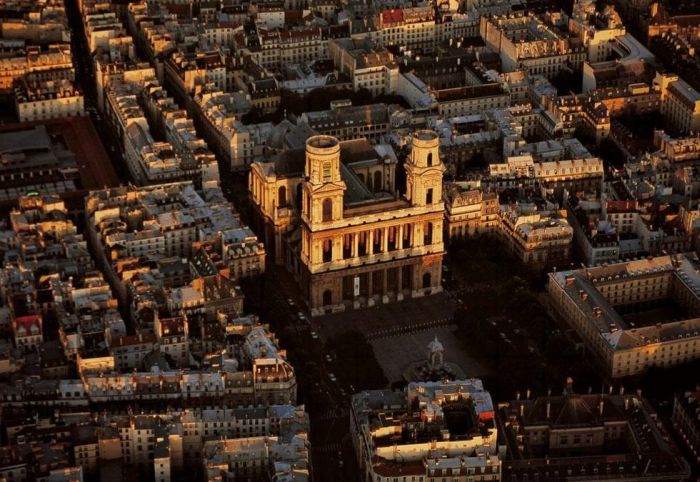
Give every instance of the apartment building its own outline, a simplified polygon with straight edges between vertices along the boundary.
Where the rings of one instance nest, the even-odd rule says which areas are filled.
[[[143,80],[140,85],[117,81],[111,82],[106,91],[106,114],[123,142],[127,165],[136,183],[144,185],[176,181],[192,180],[199,189],[218,189],[219,179],[218,167],[213,154],[196,134],[193,123],[188,119],[185,111],[180,109],[154,79]],[[165,132],[165,141],[156,141],[151,131],[152,125],[157,132]]]
[[[215,85],[217,89],[226,90],[226,68],[222,53],[218,51],[214,51],[190,53],[176,51],[165,61],[165,74],[170,86],[174,88],[179,98],[185,98],[191,96],[195,91],[195,86],[210,83]]]
[[[192,111],[196,122],[209,146],[222,161],[230,164],[232,170],[245,170],[257,158],[263,155],[265,143],[273,127],[271,123],[250,124],[244,125],[241,121],[242,116],[252,108],[252,103],[248,96],[241,93],[230,93],[219,90],[211,83],[196,90],[195,94],[192,100]]]
[[[463,183],[447,183],[444,187],[447,232],[450,240],[463,238],[492,233],[498,228],[499,222],[500,207],[497,192],[485,192],[478,187],[472,186],[465,182]]]
[[[203,463],[207,482],[214,482],[229,474],[233,474],[237,477],[252,480],[291,480],[305,482],[310,480],[310,464],[309,443],[306,434],[295,435],[287,440],[275,436],[261,437],[250,437],[241,439],[210,441],[206,442],[203,449]]]
[[[244,264],[248,257],[253,264],[265,253],[262,244],[256,243],[236,257],[224,253],[240,248],[241,242],[237,234],[242,226],[231,205],[221,197],[206,201],[196,192],[191,181],[137,188],[133,187],[123,187],[91,192],[86,200],[89,240],[102,256],[101,262],[114,286],[118,287],[119,298],[125,301],[130,276],[152,271],[138,260],[144,257],[154,260],[171,257],[192,258],[194,243],[208,241],[220,247],[222,256],[228,264]],[[257,269],[236,269],[233,271],[247,275],[255,275],[265,268],[258,265]],[[230,274],[228,266],[222,266],[222,276],[228,278]],[[208,273],[202,274],[216,276],[221,273],[216,269],[216,274]],[[206,289],[213,294],[217,291],[212,287]],[[198,284],[205,281],[192,280]]]
[[[615,38],[625,35],[626,30],[618,13],[612,5],[607,5],[601,11],[596,11],[595,2],[576,1],[574,7],[573,14],[568,23],[568,30],[578,36],[587,50],[586,60],[591,63],[603,62],[609,59],[615,51]]]
[[[29,82],[24,78],[15,88],[15,107],[19,121],[24,122],[81,116],[85,114],[84,105],[84,98],[82,94],[70,80],[65,79],[58,81]]]
[[[667,367],[697,359],[700,355],[700,324],[697,317],[700,300],[695,288],[697,256],[693,254],[680,254],[645,258],[602,266],[562,271],[549,274],[548,291],[551,304],[556,314],[576,331],[590,350],[595,360],[609,376],[620,377],[641,373],[650,366]],[[651,317],[645,314],[663,303],[670,307],[662,314]]]
[[[375,48],[372,42],[366,39],[358,40],[344,38],[330,40],[328,46],[329,55],[339,72],[348,76],[352,79],[353,90],[367,89],[374,96],[396,92],[398,72],[398,67],[394,61],[394,55],[382,48]]]
[[[37,82],[54,80],[59,81],[63,79],[74,81],[75,77],[71,54],[70,44],[52,44],[43,48],[39,46],[23,46],[12,51],[0,59],[0,93],[9,94],[13,92],[15,82],[24,78],[31,82]]]
[[[678,394],[674,397],[672,419],[675,429],[696,463],[700,461],[700,388],[696,386],[695,390],[688,390]]]
[[[684,134],[700,131],[700,93],[693,88],[684,80],[673,74],[667,74],[657,73],[654,83],[659,87],[661,99],[661,112],[670,126],[678,132]]]
[[[497,454],[497,429],[494,418],[495,410],[491,397],[479,379],[436,382],[411,382],[403,393],[381,390],[364,391],[352,397],[350,415],[350,430],[362,481],[384,482],[417,480],[430,481],[445,478],[458,482],[501,481],[501,462]],[[457,434],[450,422],[451,413],[460,412],[469,422],[465,433]],[[440,433],[439,437],[430,434],[431,428]]]
[[[116,363],[105,356],[100,361],[95,357],[80,367],[79,379],[55,379],[39,385],[31,378],[24,377],[14,385],[4,384],[0,393],[0,404],[4,407],[66,407],[70,406],[85,407],[109,403],[115,406],[132,404],[136,400],[148,407],[157,407],[164,403],[187,407],[224,405],[229,406],[254,406],[296,403],[297,391],[296,375],[294,369],[286,359],[286,351],[279,348],[277,339],[267,326],[256,323],[243,325],[243,329],[236,329],[235,324],[230,327],[242,336],[234,341],[235,356],[227,354],[225,342],[221,344],[218,352],[205,354],[201,368],[184,370],[167,367],[151,366],[146,370],[139,368],[134,371],[118,371]]]
[[[70,36],[64,4],[57,0],[47,0],[25,1],[9,1],[3,2],[3,21],[0,25],[0,38],[7,40],[18,40],[25,41],[33,45],[39,45],[63,43],[69,44]]]
[[[493,163],[488,166],[489,176],[489,182],[493,184],[500,189],[522,185],[532,185],[536,182],[554,191],[582,189],[587,190],[599,190],[604,173],[602,159],[593,156],[576,138],[558,141],[551,140],[519,145],[502,163]]]
[[[285,65],[319,60],[328,58],[328,43],[329,33],[318,27],[305,26],[288,29],[268,29],[258,25],[252,35],[241,32],[235,35],[235,40],[237,49],[247,55],[251,56],[256,63],[266,69],[281,71]]]
[[[305,112],[300,115],[297,124],[308,126],[310,130],[318,134],[336,137],[341,140],[349,140],[365,138],[374,143],[379,143],[385,135],[389,133],[390,127],[390,111],[391,107],[385,104],[373,104],[358,106],[354,106],[348,101],[336,101],[331,103],[330,110]]]
[[[524,68],[530,75],[542,75],[547,78],[553,78],[563,69],[580,70],[587,56],[587,50],[580,38],[563,34],[553,23],[560,20],[554,15],[549,14],[545,18],[548,22],[531,13],[518,13],[508,16],[480,17],[480,35],[488,48],[499,53],[504,71],[508,72]]]
[[[570,260],[573,235],[573,229],[564,218],[558,216],[556,211],[541,210],[535,205],[529,205],[525,203],[519,203],[515,205],[501,205],[499,229],[495,232],[502,240],[506,248],[525,265],[538,266],[547,266],[566,265]]]
[[[625,394],[622,388],[619,393],[579,394],[573,390],[573,381],[570,377],[562,394],[534,397],[526,397],[499,404],[498,416],[509,437],[516,439],[521,443],[511,445],[509,459],[503,461],[505,479],[521,482],[533,478],[554,479],[573,473],[585,480],[658,481],[682,481],[687,479],[689,470],[688,464],[667,441],[667,436],[659,429],[657,420],[648,403],[637,395]],[[610,460],[605,447],[616,446],[615,460]],[[639,463],[641,457],[645,462]]]

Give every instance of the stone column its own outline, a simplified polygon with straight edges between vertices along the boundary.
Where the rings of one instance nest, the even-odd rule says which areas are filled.
[[[387,227],[388,228],[383,228],[382,233],[382,252],[387,254],[388,250],[388,236],[389,228]]]
[[[342,235],[339,237],[335,237],[332,241],[333,249],[333,253],[332,260],[334,261],[343,260],[343,239]]]
[[[370,307],[375,305],[375,302],[373,298],[373,279],[372,272],[367,272],[366,275],[367,275],[368,297],[368,303],[367,303]]]
[[[404,225],[402,224],[404,223],[400,224],[398,228],[397,239],[397,249],[401,250],[404,249],[403,246],[403,231]]]
[[[367,241],[367,252],[370,254],[374,254],[373,251],[373,234],[374,230],[370,229],[368,234]]]
[[[354,233],[353,235],[352,233],[353,240],[352,253],[352,257],[357,257],[359,252],[359,233]]]

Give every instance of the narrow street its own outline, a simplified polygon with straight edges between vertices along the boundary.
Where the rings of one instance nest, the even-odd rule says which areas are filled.
[[[71,46],[74,62],[77,86],[82,92],[85,98],[85,107],[111,160],[112,164],[122,184],[127,184],[132,180],[123,155],[121,142],[114,133],[114,130],[103,114],[97,110],[97,94],[94,68],[85,36],[84,27],[76,0],[65,0],[66,7],[71,33]]]
[[[279,335],[281,346],[288,350],[289,360],[295,368],[298,385],[298,403],[304,404],[311,421],[312,462],[315,480],[344,482],[358,480],[354,451],[349,433],[350,422],[349,399],[351,388],[342,384],[340,380],[333,380],[327,351],[324,342],[312,328],[312,323],[304,309],[299,291],[291,275],[282,268],[270,265],[255,289],[247,289],[246,296],[253,312],[259,313],[261,321],[270,323],[274,332]]]

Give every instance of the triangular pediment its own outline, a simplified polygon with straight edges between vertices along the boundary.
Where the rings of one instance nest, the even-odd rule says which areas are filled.
[[[345,190],[346,186],[344,182],[340,181],[339,182],[329,183],[325,183],[316,188],[312,188],[312,191],[314,194],[328,192],[335,192],[339,190]]]

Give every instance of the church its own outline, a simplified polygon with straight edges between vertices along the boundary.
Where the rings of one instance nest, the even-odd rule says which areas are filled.
[[[423,129],[413,135],[410,154],[405,162],[405,194],[400,195],[396,183],[397,160],[392,148],[383,144],[373,146],[365,139],[342,141],[324,134],[307,138],[305,149],[287,151],[273,161],[252,163],[249,180],[249,189],[256,218],[254,222],[276,264],[284,264],[297,280],[313,315],[356,309],[441,292],[441,273],[444,250],[443,237],[444,206],[442,196],[443,165],[439,156],[439,138],[435,132]]]

